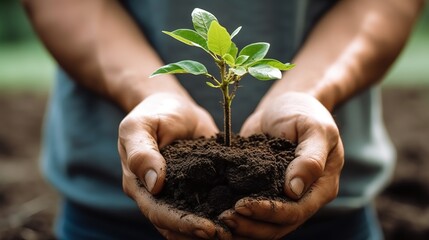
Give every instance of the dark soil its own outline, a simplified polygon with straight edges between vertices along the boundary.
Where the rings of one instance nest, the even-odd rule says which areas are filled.
[[[52,239],[52,226],[58,203],[58,196],[42,178],[39,168],[40,130],[47,97],[48,96],[22,93],[8,94],[0,91],[0,239],[11,240],[43,240]],[[429,119],[429,88],[399,89],[383,88],[384,116],[387,129],[398,152],[398,161],[394,176],[389,187],[375,200],[380,220],[386,239],[391,240],[411,239],[416,240],[429,239]]]
[[[167,174],[165,186],[159,198],[179,209],[191,212],[204,217],[216,220],[218,215],[224,211],[233,207],[236,201],[246,196],[258,198],[277,199],[287,200],[283,193],[285,170],[294,157],[295,145],[288,141],[283,139],[267,137],[263,135],[255,135],[248,138],[244,138],[237,136],[233,136],[231,148],[223,145],[223,136],[219,135],[215,138],[177,141],[160,150],[167,162]]]

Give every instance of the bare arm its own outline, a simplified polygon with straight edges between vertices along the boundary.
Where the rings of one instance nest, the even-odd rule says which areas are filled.
[[[329,110],[348,99],[360,91],[380,80],[398,55],[406,42],[415,21],[424,3],[424,0],[412,0],[408,1],[398,0],[343,0],[338,3],[317,25],[294,61],[296,68],[286,73],[283,80],[277,81],[275,85],[267,95],[265,99],[269,99],[288,91],[295,91],[309,93],[315,97]]]
[[[60,65],[77,81],[82,85],[114,101],[128,112],[146,97],[155,92],[171,92],[186,96],[186,92],[178,83],[172,75],[161,76],[165,79],[149,79],[148,77],[154,70],[163,65],[157,54],[150,46],[145,37],[122,7],[117,1],[109,0],[25,0],[24,5],[36,31],[48,49]],[[159,84],[160,80],[164,84]]]

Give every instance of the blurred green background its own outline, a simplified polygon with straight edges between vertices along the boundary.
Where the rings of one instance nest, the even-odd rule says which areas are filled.
[[[55,66],[54,60],[50,56],[38,40],[33,31],[29,23],[19,2],[14,0],[0,0],[0,89],[4,91],[18,91],[27,90],[44,92],[49,90],[52,82]],[[417,87],[422,85],[429,86],[429,4],[427,4],[423,14],[420,18],[410,39],[406,47],[392,69],[389,71],[383,84],[385,86]]]

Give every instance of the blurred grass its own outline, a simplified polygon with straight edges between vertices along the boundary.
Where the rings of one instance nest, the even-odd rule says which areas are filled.
[[[55,62],[38,40],[34,37],[34,33],[30,33],[31,37],[26,40],[20,41],[0,41],[0,91],[37,91],[44,92],[49,91],[52,84],[55,70]],[[406,47],[392,68],[386,76],[383,86],[388,87],[410,87],[429,86],[429,3],[428,3],[423,14],[415,28]],[[30,28],[22,9],[17,9],[15,18],[19,18],[23,24],[23,28]]]
[[[32,41],[27,41],[16,44],[9,43],[5,44],[0,44],[0,90],[17,91],[22,90],[41,91],[45,91],[49,90],[52,84],[55,67],[54,61],[50,56],[42,45],[36,40],[30,40]]]
[[[383,84],[384,86],[391,87],[410,87],[429,86],[429,3],[428,1],[424,13],[421,17],[416,25],[412,34],[405,48],[387,75]]]
[[[33,91],[44,92],[48,91],[52,83],[55,65],[53,60],[38,40],[34,33],[21,5],[19,1],[11,0],[0,0],[0,92],[23,91]]]

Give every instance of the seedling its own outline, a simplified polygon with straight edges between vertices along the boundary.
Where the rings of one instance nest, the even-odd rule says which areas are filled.
[[[281,70],[289,70],[293,68],[295,64],[283,63],[274,59],[265,58],[271,44],[264,42],[259,42],[250,44],[239,50],[236,45],[232,40],[241,30],[241,26],[229,34],[225,27],[221,26],[214,15],[202,9],[196,8],[191,13],[194,30],[188,29],[178,29],[171,32],[163,31],[166,34],[181,42],[191,46],[200,48],[212,57],[220,72],[219,79],[208,72],[206,67],[201,63],[191,60],[185,60],[174,63],[168,64],[156,70],[151,76],[152,77],[162,74],[172,74],[187,73],[195,75],[205,75],[210,80],[205,83],[210,87],[221,90],[223,98],[224,124],[224,143],[227,147],[231,145],[231,104],[236,94],[240,81],[247,73],[259,80],[269,80],[280,79],[282,76]],[[230,85],[232,85],[232,89],[230,92]]]

